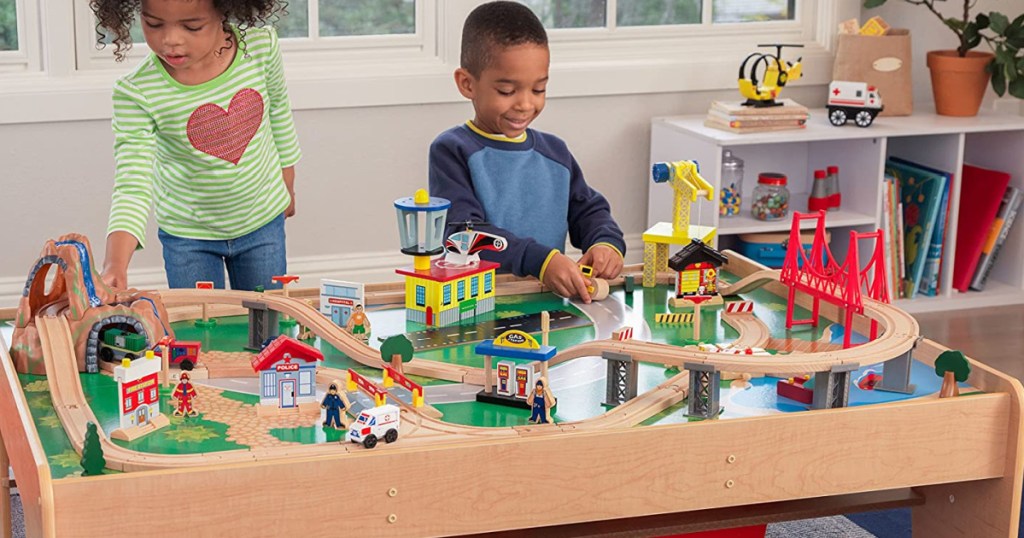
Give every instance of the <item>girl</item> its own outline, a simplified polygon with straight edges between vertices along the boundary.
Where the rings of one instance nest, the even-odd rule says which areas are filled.
[[[192,288],[197,280],[213,281],[215,286],[223,289],[225,266],[233,288],[251,290],[259,286],[274,287],[270,277],[286,273],[284,218],[294,215],[294,167],[300,155],[284,78],[277,36],[273,29],[262,27],[269,19],[285,12],[282,0],[91,0],[101,45],[105,30],[111,32],[118,62],[131,46],[130,27],[137,14],[141,16],[143,35],[152,52],[132,71],[118,80],[113,91],[116,171],[102,279],[111,287],[127,288],[127,268],[134,250],[143,247],[149,207],[154,204],[169,286]]]

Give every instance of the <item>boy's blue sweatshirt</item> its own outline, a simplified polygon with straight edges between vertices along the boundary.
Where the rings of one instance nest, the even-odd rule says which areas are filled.
[[[584,251],[599,243],[605,243],[624,255],[625,245],[622,232],[612,217],[607,199],[587,185],[580,168],[564,142],[556,136],[529,129],[521,140],[491,138],[476,132],[466,124],[444,131],[432,143],[429,154],[429,189],[431,195],[449,199],[452,203],[448,213],[448,234],[462,229],[471,221],[475,229],[504,236],[509,244],[504,252],[482,252],[482,258],[501,263],[501,271],[540,277],[543,267],[553,251],[564,251],[567,232],[572,245]]]

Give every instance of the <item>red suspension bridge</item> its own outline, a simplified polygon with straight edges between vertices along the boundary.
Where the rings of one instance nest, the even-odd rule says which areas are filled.
[[[785,261],[780,273],[780,281],[789,286],[786,326],[790,330],[794,325],[807,324],[818,326],[820,300],[824,300],[843,308],[845,312],[843,348],[850,348],[850,338],[853,328],[853,314],[864,314],[863,295],[865,291],[870,299],[886,303],[890,303],[884,260],[884,237],[881,230],[866,233],[851,231],[846,260],[841,265],[834,259],[826,239],[825,226],[825,211],[812,214],[794,213]],[[797,289],[813,297],[812,315],[810,319],[794,320],[795,296]],[[816,218],[815,234],[809,252],[803,247],[800,237],[800,222]],[[864,268],[860,269],[859,244],[861,239],[874,239],[874,247],[870,258]],[[877,336],[877,322],[872,319],[870,339],[874,340]]]

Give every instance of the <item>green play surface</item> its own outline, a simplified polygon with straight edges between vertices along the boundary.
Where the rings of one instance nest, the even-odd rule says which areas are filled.
[[[170,454],[203,453],[249,448],[227,439],[228,425],[200,417],[172,418],[170,426],[130,443],[115,442],[133,450]],[[20,376],[31,410],[56,478],[80,473],[79,462],[53,410],[45,377]],[[605,397],[604,363],[602,359],[579,359],[598,361],[599,375],[573,372],[562,385],[552,387],[559,401],[553,417],[556,421],[573,421],[595,417],[609,410],[601,404]],[[620,301],[641,313],[651,329],[652,341],[675,345],[692,344],[692,326],[654,323],[654,314],[673,311],[665,305],[672,290],[667,286],[645,289],[638,286],[633,294],[625,294],[622,289],[615,289],[608,301]],[[245,351],[248,335],[247,316],[221,317],[212,328],[198,328],[191,322],[177,322],[173,326],[177,339],[200,341],[204,351]],[[485,427],[503,427],[528,424],[529,410],[471,401],[434,404],[448,422]],[[805,325],[791,332],[785,329],[785,301],[761,289],[743,295],[743,299],[755,301],[755,314],[769,327],[773,337],[815,340],[822,336],[825,326],[814,328]],[[104,432],[118,428],[117,385],[109,375],[81,374],[83,388]],[[548,293],[498,297],[491,319],[564,309],[580,317],[586,317],[569,302]],[[373,330],[368,345],[379,349],[381,337],[401,333],[411,333],[427,329],[423,325],[406,321],[403,308],[369,310]],[[314,425],[290,428],[269,428],[267,433],[283,442],[307,444],[337,442],[346,432],[321,427],[318,419]],[[483,358],[474,352],[476,342],[419,351],[414,355],[420,359],[483,367]],[[724,344],[738,337],[737,333],[719,319],[724,307],[703,307],[700,340]],[[382,371],[355,362],[342,353],[318,339],[315,344],[325,353],[325,365],[336,368],[351,368],[379,382]],[[550,345],[565,349],[593,339],[596,332],[591,325],[550,332]],[[639,366],[638,393],[645,393],[678,372],[647,363]],[[687,422],[685,401],[643,421],[643,425]],[[251,407],[259,402],[255,395],[224,389],[223,396]],[[173,409],[168,389],[161,392],[161,408],[166,415]],[[449,382],[415,377],[423,385],[443,385]],[[723,406],[729,397],[728,382],[723,382]],[[551,369],[578,367],[572,361]],[[798,308],[797,317],[809,317],[809,312]],[[773,412],[790,411],[781,407]]]

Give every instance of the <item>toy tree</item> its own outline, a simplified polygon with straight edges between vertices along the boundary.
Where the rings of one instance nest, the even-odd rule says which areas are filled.
[[[83,468],[82,476],[91,476],[103,474],[106,463],[103,453],[96,424],[92,422],[87,422],[87,430],[80,464]]]
[[[943,381],[939,396],[941,398],[951,397],[960,395],[957,382],[966,382],[970,373],[970,365],[963,353],[955,350],[948,350],[939,355],[935,362],[935,371],[937,375],[943,378]]]
[[[383,341],[380,349],[382,358],[386,362],[390,361],[391,367],[400,373],[403,373],[402,363],[412,360],[414,350],[411,341],[403,335],[401,334],[389,337]]]

